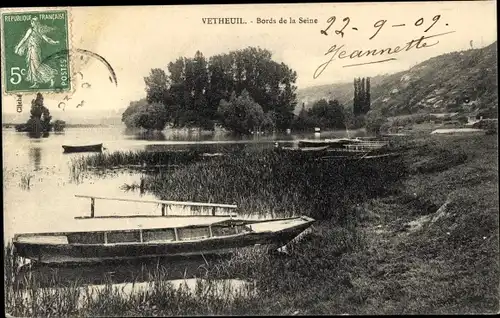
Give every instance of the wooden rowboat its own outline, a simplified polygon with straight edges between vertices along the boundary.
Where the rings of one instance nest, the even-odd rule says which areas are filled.
[[[74,227],[62,232],[15,234],[13,241],[17,255],[40,263],[65,263],[98,262],[144,258],[223,254],[231,253],[240,248],[258,245],[278,248],[287,244],[311,225],[315,220],[306,216],[267,220],[249,220],[234,218],[230,216],[205,215],[201,216],[164,216],[155,216],[115,217],[111,216],[91,217],[75,220]],[[201,203],[186,203],[186,205],[201,204],[205,206],[217,204]],[[171,204],[175,201],[157,201],[163,204]]]
[[[274,249],[285,245],[297,236],[315,221],[307,216],[265,221],[235,219],[224,217],[168,217],[160,218],[136,217],[125,222],[107,222],[102,219],[93,219],[81,220],[82,224],[81,229],[76,231],[45,233],[34,233],[16,234],[13,241],[16,251],[19,256],[43,263],[98,262],[109,260],[128,259],[158,257],[221,254],[230,253],[239,248],[257,245],[271,245]]]
[[[315,140],[313,139],[301,140],[298,142],[298,146],[302,148],[311,147],[321,147],[326,146],[332,148],[341,148],[345,145],[361,142],[361,140],[357,139],[343,138],[340,138],[336,139],[331,139]]]
[[[338,150],[352,149],[361,150],[365,151],[370,150],[383,148],[388,145],[386,141],[378,140],[373,140],[356,138],[352,139],[348,138],[341,138],[337,139],[311,140],[302,140],[298,142],[299,147],[309,148],[312,147],[320,147],[325,146],[329,147],[329,150]]]
[[[101,142],[100,144],[86,145],[76,146],[66,145],[62,145],[63,148],[65,153],[87,152],[101,152],[103,148],[103,144]]]
[[[322,146],[320,147],[308,147],[304,148],[288,147],[280,147],[276,148],[277,150],[282,152],[299,153],[319,153],[326,152],[329,147],[327,146]]]

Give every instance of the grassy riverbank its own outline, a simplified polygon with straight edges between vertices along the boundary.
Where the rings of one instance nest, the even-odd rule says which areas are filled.
[[[48,305],[16,304],[6,301],[6,311],[15,315],[120,315],[285,314],[404,314],[427,313],[473,313],[496,312],[498,308],[498,175],[496,136],[427,136],[408,142],[400,158],[387,161],[360,161],[353,163],[284,158],[273,152],[240,151],[228,157],[196,160],[167,172],[145,178],[145,188],[167,199],[236,203],[247,213],[271,213],[275,216],[293,214],[305,214],[318,219],[311,232],[289,247],[287,255],[241,253],[230,259],[207,264],[205,274],[207,278],[237,278],[255,281],[258,293],[234,298],[177,292],[165,284],[158,284],[149,293],[127,301],[119,300],[111,290],[104,291],[102,297],[88,302],[84,308],[69,310],[64,300],[73,295],[70,291],[61,292],[57,301],[43,301]]]

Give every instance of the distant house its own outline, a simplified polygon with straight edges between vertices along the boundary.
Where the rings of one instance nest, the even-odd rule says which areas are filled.
[[[458,127],[462,126],[462,123],[456,120],[450,120],[443,123],[444,128],[445,127]]]
[[[451,112],[447,113],[430,113],[429,116],[430,117],[429,122],[432,124],[441,124],[441,123],[449,121],[455,118],[459,113],[457,112]]]
[[[439,119],[443,120],[446,119],[450,119],[458,115],[460,113],[456,112],[451,112],[449,113],[430,113],[429,116],[433,119]]]

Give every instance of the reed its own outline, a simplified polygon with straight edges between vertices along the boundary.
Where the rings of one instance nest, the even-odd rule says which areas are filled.
[[[222,158],[196,162],[176,170],[145,176],[145,188],[163,199],[186,201],[211,202],[220,202],[237,204],[243,214],[256,214],[266,216],[279,216],[308,215],[317,219],[334,219],[340,223],[348,220],[347,214],[353,202],[359,202],[370,197],[380,195],[394,184],[405,171],[397,159],[365,163],[361,161],[356,162],[320,161],[313,158],[280,154],[270,150],[260,152],[258,156],[250,150]]]
[[[22,189],[29,190],[31,186],[31,180],[33,179],[34,175],[30,173],[26,172],[21,175],[20,184],[20,186]]]
[[[57,270],[50,274],[49,284],[42,287],[33,274],[25,276],[23,282],[16,281],[18,268],[21,264],[20,260],[13,253],[12,245],[8,245],[4,250],[5,309],[7,314],[18,317],[67,316],[145,316],[149,315],[160,316],[213,314],[217,315],[242,314],[249,311],[251,306],[257,302],[255,290],[252,286],[241,289],[235,292],[234,288],[214,278],[208,276],[197,280],[194,290],[182,284],[177,288],[167,281],[169,272],[162,266],[147,273],[150,277],[145,287],[126,294],[121,288],[113,285],[114,281],[110,279],[100,288],[82,285],[79,281],[66,282],[63,286],[57,276]],[[132,289],[140,282],[132,281]]]

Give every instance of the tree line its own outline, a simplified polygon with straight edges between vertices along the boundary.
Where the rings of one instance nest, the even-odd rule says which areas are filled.
[[[283,130],[290,127],[294,118],[293,111],[296,105],[296,72],[283,63],[272,60],[272,53],[265,49],[250,47],[227,53],[215,55],[207,59],[199,50],[193,58],[181,57],[167,65],[167,71],[157,68],[151,70],[149,76],[144,78],[147,99],[132,102],[122,116],[122,121],[129,127],[140,127],[148,129],[163,129],[167,124],[174,128],[189,127],[196,127],[204,129],[213,129],[216,123],[235,132],[244,133],[260,129],[274,129]]]
[[[313,128],[318,127],[323,130],[330,129],[346,129],[346,122],[348,115],[343,105],[338,102],[338,100],[331,100],[321,99],[313,103],[312,107],[306,110],[305,108],[305,104],[303,104],[301,110],[293,122],[292,129],[300,131],[309,130]]]
[[[371,113],[367,116],[370,110],[371,103],[370,88],[370,78],[354,78],[354,93],[352,110],[339,103],[335,98],[334,100],[320,99],[313,103],[312,107],[306,110],[304,103],[300,112],[294,121],[292,128],[299,130],[304,130],[316,127],[323,129],[334,129],[359,128],[372,123],[373,119]]]
[[[193,58],[180,57],[168,64],[166,71],[160,68],[153,68],[144,80],[146,93],[146,98],[132,102],[122,115],[122,121],[129,127],[139,127],[151,130],[162,130],[168,125],[173,128],[198,128],[210,130],[217,124],[235,133],[248,134],[254,131],[266,131],[291,129],[298,130],[306,130],[316,127],[323,129],[345,129],[348,123],[353,129],[363,125],[365,116],[370,109],[370,78],[354,78],[354,96],[352,110],[346,108],[336,100],[321,99],[313,103],[312,107],[306,110],[304,105],[297,117],[293,112],[296,106],[296,72],[285,64],[273,61],[271,52],[262,48],[249,47],[244,49],[216,55],[206,58],[200,51],[196,52]]]

